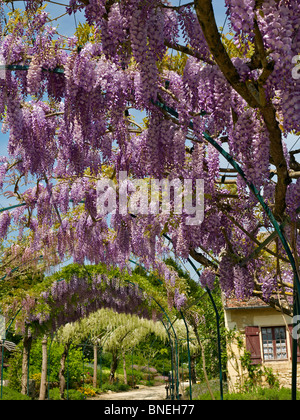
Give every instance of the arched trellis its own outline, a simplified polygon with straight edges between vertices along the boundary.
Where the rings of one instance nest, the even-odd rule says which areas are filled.
[[[174,399],[174,393],[173,391],[174,387],[174,383],[173,372],[175,371],[176,382],[175,383],[175,399],[179,399],[179,382],[178,359],[178,342],[176,333],[172,323],[166,311],[160,303],[152,296],[147,296],[154,301],[161,311],[166,318],[166,323],[161,319],[160,319],[166,331],[169,338],[169,342],[171,350],[171,354],[172,376],[172,386],[171,399]],[[124,281],[127,283],[139,288],[143,292],[147,292],[137,283],[135,283],[125,278]],[[175,346],[175,350],[174,350],[170,333],[170,330],[172,330],[174,337]],[[175,370],[173,364],[173,355],[174,357],[176,365]],[[135,263],[131,258],[129,261]],[[86,270],[88,274],[89,276],[88,270]]]
[[[171,350],[171,354],[172,376],[173,378],[173,370],[176,374],[175,387],[174,385],[174,381],[172,381],[172,389],[176,388],[175,389],[175,395],[173,390],[171,394],[171,399],[179,399],[179,390],[178,367],[178,359],[177,361],[178,353],[177,349],[178,343],[177,336],[171,321],[167,313],[163,307],[154,297],[147,295],[147,299],[150,299],[154,301],[161,311],[161,313],[165,316],[167,321],[165,322],[161,319],[160,319],[167,333],[169,340]],[[51,349],[54,338],[56,333],[52,335],[47,355],[48,363],[47,371],[48,383],[48,398],[49,396],[49,385],[50,365]],[[133,286],[138,287],[140,291],[146,292],[138,284],[126,279],[122,279],[127,283]],[[8,331],[13,322],[22,308],[21,306],[13,316],[9,325],[6,331]],[[175,349],[173,347],[170,329],[172,330],[174,335]],[[27,366],[28,370],[27,375],[27,393],[29,386],[29,366]],[[2,391],[3,373],[1,379],[1,399],[2,397]],[[60,283],[63,279],[58,279],[55,283]],[[175,357],[176,369],[173,365],[174,361],[173,360]],[[3,371],[3,363],[1,368]]]
[[[286,252],[292,268],[294,276],[294,292],[293,313],[295,317],[300,314],[300,286],[298,270],[292,253],[284,234],[283,225],[279,225],[274,216],[257,189],[254,184],[248,181],[241,167],[236,162],[231,155],[226,152],[217,142],[206,133],[204,131],[203,135],[206,140],[214,147],[218,150],[221,155],[232,165],[241,176],[264,210],[275,230]],[[292,398],[296,400],[297,362],[297,339],[293,336],[292,374]],[[154,104],[176,118],[180,115],[173,109],[158,101],[154,102]],[[10,70],[12,71],[23,70],[27,71],[30,66],[14,65],[5,65],[0,67],[1,70]],[[42,69],[44,71],[50,71],[50,72],[63,74],[65,70],[58,68],[52,70]],[[190,123],[190,128],[193,128],[193,122]],[[201,115],[206,115],[205,111],[203,111]],[[194,141],[198,141],[195,138]],[[294,323],[296,327],[295,320]]]
[[[192,400],[192,390],[191,375],[190,356],[189,337],[189,331],[187,323],[183,313],[180,309],[180,313],[184,322],[185,328],[186,328],[187,340],[188,359],[189,371],[189,388],[190,400]],[[177,348],[178,346],[178,342],[176,334],[172,324],[170,320],[168,318],[169,323],[172,328],[174,334],[176,346],[176,350]],[[177,374],[177,391],[179,388],[179,382],[178,373]],[[129,261],[139,266],[141,265],[137,263],[137,262],[131,259]],[[159,278],[155,278],[161,283],[159,284],[163,284]],[[168,239],[167,235],[163,235]],[[178,372],[178,366],[177,364],[177,369],[176,371]],[[146,270],[145,268],[141,266],[144,270]],[[176,355],[178,352],[176,351]]]
[[[283,224],[279,225],[272,212],[258,190],[252,182],[249,182],[243,170],[229,153],[221,146],[207,133],[203,132],[204,139],[209,143],[227,160],[243,179],[248,187],[262,207],[274,228],[285,250],[292,268],[294,277],[294,293],[293,314],[295,318],[294,325],[296,326],[296,318],[300,313],[300,283],[298,271],[296,264],[295,259],[286,239],[283,229]],[[292,399],[296,401],[297,383],[297,350],[298,340],[296,337],[292,337],[293,346],[292,353]],[[158,101],[157,100],[154,104],[169,114],[177,119],[179,118],[179,113],[175,110]],[[191,120],[189,126],[193,131],[193,123]],[[205,110],[201,114],[201,116],[207,115],[206,114]],[[198,139],[193,139],[193,141],[201,143]]]
[[[161,318],[161,321],[166,331],[169,338],[169,341],[171,349],[171,354],[172,376],[172,387],[173,385],[173,371],[175,370],[176,379],[175,386],[176,395],[176,399],[179,399],[179,387],[178,366],[178,342],[176,333],[172,323],[168,315],[165,310],[162,306],[155,298],[151,296],[151,298],[158,306],[166,318],[167,322],[167,325]],[[173,348],[172,341],[170,333],[170,328],[172,331],[174,336],[175,346],[175,351]],[[173,365],[173,355],[175,355],[175,359],[176,367],[174,370]],[[137,284],[130,281],[125,279],[125,281],[134,285]],[[172,391],[171,395],[171,399],[174,399],[174,394]],[[143,288],[142,288],[138,285],[139,289],[143,291],[144,291]]]
[[[216,317],[217,333],[218,356],[219,372],[219,379],[220,395],[220,399],[223,400],[223,381],[222,360],[222,352],[221,345],[220,324],[220,316],[216,305],[211,292],[209,288],[207,286],[205,289],[208,294],[213,306],[213,308],[215,312]],[[200,274],[192,260],[189,257],[187,261],[188,261],[199,277],[200,277]]]
[[[174,331],[173,325],[165,310],[154,297],[150,297],[159,307],[162,312],[167,320],[167,324],[165,324],[162,319],[161,321],[168,335],[171,351],[172,378],[172,382],[171,389],[175,388],[176,392],[176,399],[179,399],[179,386],[178,353],[178,342],[175,330]],[[9,210],[26,205],[26,203],[21,203],[19,204],[0,209],[0,213]],[[190,364],[190,360],[189,341],[188,343],[188,351],[189,367],[190,389],[190,399],[192,399],[191,380]],[[48,351],[48,362],[50,359],[52,342],[54,341],[55,333],[51,339],[50,345]],[[187,341],[189,336],[188,328],[183,314],[180,310],[187,332]],[[172,330],[174,335],[175,349],[173,348],[172,341],[170,333],[170,329]],[[29,382],[29,368],[28,366],[27,379],[27,392],[28,394]],[[13,318],[10,324],[8,330],[12,323],[22,308],[22,306],[16,313]],[[48,376],[48,397],[49,395],[49,365],[48,363],[47,378]],[[174,370],[176,378],[175,387],[174,386],[174,379],[173,374]],[[125,279],[123,279],[127,282],[133,285],[138,285]],[[172,362],[175,357],[176,368],[175,369]],[[1,396],[2,394],[2,386],[3,376],[2,374],[1,383]],[[171,397],[174,400],[174,393],[172,390]],[[12,271],[15,271],[19,269],[19,267],[15,267]],[[137,264],[134,260],[129,260],[133,263]],[[56,281],[58,283],[64,279],[60,279]],[[2,359],[2,371],[3,369],[3,357]],[[139,286],[138,286],[140,290],[145,291]],[[7,276],[5,275],[2,279],[3,279]],[[86,269],[88,275],[90,275]]]
[[[160,308],[166,317],[168,323],[167,325],[161,320],[168,334],[171,351],[172,379],[172,388],[176,389],[176,398],[179,398],[179,383],[178,372],[179,372],[177,356],[178,354],[178,340],[174,329],[173,324],[167,314],[163,307],[152,297],[150,297]],[[192,400],[191,372],[190,359],[189,336],[189,330],[182,310],[179,310],[180,313],[185,325],[187,336],[188,361],[189,371],[189,388],[190,400]],[[50,345],[48,351],[48,368],[47,372],[48,382],[48,398],[49,396],[49,383],[50,367],[49,369],[50,361],[51,349],[52,343],[55,337],[54,333],[51,338]],[[222,375],[221,364],[220,367],[220,380],[221,400],[223,396],[222,379]],[[213,304],[214,309],[216,312],[218,322],[218,313],[212,296],[208,288],[205,288],[209,294]],[[7,331],[8,331],[11,325],[18,314],[22,308],[21,306],[12,318]],[[174,335],[175,347],[175,351],[172,344],[172,339],[169,330],[172,329]],[[219,356],[219,362],[221,363],[220,355],[221,355],[220,349],[219,332],[219,323],[218,325],[218,334]],[[189,258],[189,262],[197,273],[199,276],[199,272],[193,263]],[[29,369],[28,367],[27,378],[27,392],[28,394],[29,382]],[[16,207],[21,206],[19,205],[17,206],[12,206],[5,209],[0,209],[0,212]],[[174,386],[174,382],[173,371],[175,371],[176,381],[176,385]],[[174,356],[175,354],[176,365],[175,369],[173,364]],[[131,282],[125,279],[124,280],[132,285],[136,285],[136,283]],[[130,262],[140,266],[137,262],[130,259]],[[171,393],[171,398],[174,399],[174,392]],[[167,238],[165,239],[171,240],[167,235],[163,235]],[[64,279],[60,279],[55,282],[61,282]],[[159,278],[158,280],[162,285],[163,283]],[[1,393],[2,391],[2,380],[1,382]],[[18,270],[19,267],[17,267],[13,270]],[[145,291],[140,287],[139,285],[140,290]]]
[[[169,341],[171,350],[172,378],[172,388],[174,388],[173,381],[174,383],[173,371],[177,372],[176,373],[176,393],[178,398],[179,394],[178,359],[178,343],[175,331],[169,318],[168,319],[169,328],[163,323],[164,326],[169,335]],[[220,391],[221,399],[223,399],[222,369],[221,362],[220,332],[219,315],[213,298],[208,288],[206,288],[213,305],[216,314],[217,324],[218,346],[219,367],[220,371]],[[187,337],[188,360],[189,370],[189,388],[190,400],[192,400],[191,371],[190,360],[189,335],[189,331],[184,315],[180,309],[180,312],[186,329]],[[15,205],[0,209],[0,213],[5,211],[24,206],[27,204],[25,203],[21,203]],[[172,328],[174,334],[175,340],[175,351],[173,348],[170,334],[169,333],[170,328]],[[198,275],[200,274],[192,261],[188,258],[189,262]],[[172,242],[172,239],[166,234],[162,234],[168,241]],[[175,370],[173,367],[173,355],[175,354],[176,366]],[[50,355],[52,342],[54,338],[54,335],[51,340],[48,359],[50,359]],[[130,259],[129,260],[130,262],[139,265],[138,263]],[[28,375],[27,384],[27,389],[28,391],[29,376]],[[12,270],[12,272],[18,270],[19,267],[17,267]],[[48,371],[48,383],[49,381],[49,369]],[[161,280],[159,278],[158,281],[162,284]],[[136,217],[135,215],[131,214],[132,217]],[[48,396],[49,394],[49,385],[48,387]],[[5,275],[2,279],[3,279],[7,276]],[[61,278],[58,282],[63,280]],[[172,398],[174,395],[172,392]]]
[[[171,399],[179,399],[179,384],[178,375],[177,344],[177,337],[171,321],[167,313],[163,307],[154,297],[150,295],[146,297],[154,301],[160,309],[167,320],[167,325],[161,318],[160,320],[165,329],[169,339],[169,343],[171,348],[171,356],[172,374],[173,377],[173,371],[177,372],[176,377],[176,379],[175,388],[176,393],[175,396],[173,390],[171,394]],[[172,329],[174,334],[175,340],[174,339],[175,343],[176,350],[174,351],[172,343],[172,339],[170,333],[170,328]],[[131,280],[124,279],[125,282],[130,284],[134,286],[138,286],[139,289],[144,292],[144,289],[141,287],[136,283],[129,281]],[[173,356],[175,353],[175,358],[177,366],[177,369],[174,369],[173,364]],[[174,388],[173,381],[172,382],[172,388]],[[52,337],[51,344],[54,338],[55,337]],[[48,387],[48,396],[49,394],[49,385]],[[85,343],[83,346],[86,346],[86,341]],[[49,353],[50,355],[50,351],[49,349]]]

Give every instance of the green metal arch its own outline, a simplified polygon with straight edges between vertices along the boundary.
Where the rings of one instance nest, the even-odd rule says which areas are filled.
[[[295,260],[286,239],[283,231],[279,225],[270,209],[263,199],[255,185],[247,180],[244,172],[231,155],[224,150],[216,141],[205,132],[202,134],[206,140],[214,147],[218,150],[221,155],[232,165],[244,180],[251,191],[255,196],[270,220],[280,239],[287,254],[293,270],[294,276],[294,291],[295,295],[294,302],[294,316],[300,314],[300,283]],[[297,387],[296,381],[297,379],[297,339],[293,338],[292,374],[292,399],[295,400]],[[160,108],[176,118],[180,117],[177,111],[158,101],[152,101],[152,103],[159,108]],[[10,70],[12,71],[23,70],[27,71],[30,66],[12,65],[0,65],[0,70]],[[64,74],[64,70],[60,68],[56,68],[52,70],[48,69],[42,69],[43,71],[52,72],[60,74]],[[193,122],[191,121],[189,125],[192,130],[193,128]],[[203,111],[200,115],[204,116],[207,112]]]
[[[253,183],[248,181],[246,176],[243,170],[229,153],[225,151],[223,147],[218,144],[214,139],[205,132],[202,133],[204,137],[233,167],[243,179],[262,207],[277,233],[287,254],[287,255],[292,267],[294,276],[294,306],[293,315],[295,316],[300,314],[300,283],[295,260],[284,234],[283,228],[279,225],[272,212]],[[297,339],[293,337],[292,366],[292,399],[296,401],[297,383]],[[169,113],[169,114],[178,119],[179,115],[177,111],[156,100],[154,104],[158,107]],[[193,131],[193,122],[190,120],[189,126]],[[201,114],[202,116],[206,115],[205,110]]]

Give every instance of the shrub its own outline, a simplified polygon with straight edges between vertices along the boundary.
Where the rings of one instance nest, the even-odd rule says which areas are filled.
[[[84,400],[85,398],[84,394],[79,391],[74,389],[69,389],[71,390],[65,391],[64,395],[65,399],[72,400]]]
[[[95,388],[91,387],[92,386],[85,385],[85,386],[78,388],[77,392],[78,391],[85,397],[92,397],[96,396],[96,392]]]
[[[169,377],[168,379],[168,376],[158,375],[159,376],[155,376],[154,379],[157,381],[164,382],[168,381]]]
[[[22,353],[21,351],[16,351],[11,357],[7,375],[10,387],[19,391],[21,390]],[[72,346],[69,353],[69,362],[68,366],[69,370],[69,381],[71,387],[75,382],[80,382],[82,377],[82,368],[83,364],[82,351]],[[42,358],[41,340],[38,340],[33,343],[30,354],[30,364],[29,368],[30,372],[30,379],[35,379],[37,386],[39,386]],[[53,341],[51,348],[49,370],[50,376],[49,381],[58,383],[58,375],[60,367],[60,361],[63,349],[63,346]],[[22,349],[22,343],[20,343],[18,348]],[[87,359],[85,357],[83,362],[87,363]],[[48,352],[49,350],[49,343],[48,345]]]
[[[154,386],[154,381],[152,380],[147,380],[146,383],[147,386]]]
[[[69,353],[69,365],[68,363],[70,385],[81,380],[82,376],[82,368],[83,364],[82,353],[81,349],[78,349],[74,347],[71,347]],[[50,343],[48,343],[48,353],[50,353],[50,362],[49,366],[50,382],[58,382],[58,375],[60,367],[60,361],[63,350],[63,346],[55,342],[53,342],[51,346],[51,353],[49,350]],[[30,354],[30,376],[37,373],[41,372],[42,357],[41,342],[42,341],[38,340],[33,343]],[[84,358],[86,364],[88,359]]]
[[[69,391],[65,390],[64,395],[64,399],[67,400],[83,400],[85,399],[85,395],[82,391],[73,389],[72,389],[67,390]],[[49,399],[52,400],[61,400],[59,388],[54,388],[50,390],[49,391]]]
[[[223,399],[226,400],[291,400],[291,389],[287,388],[275,388],[259,387],[249,392],[244,392],[232,393],[224,392]],[[210,393],[205,390],[203,385],[193,386],[193,400],[212,400]],[[214,390],[213,394],[216,400],[220,400],[220,392]],[[297,399],[300,399],[300,392],[297,392]],[[188,392],[188,389],[185,391]]]
[[[49,399],[52,400],[59,400],[61,399],[60,394],[59,388],[53,388],[49,390]]]
[[[118,391],[128,391],[130,387],[130,386],[124,383],[115,384],[118,386],[116,387]]]
[[[12,356],[10,358],[10,363],[7,372],[7,377],[9,381],[9,387],[17,391],[21,391],[21,387],[22,365],[22,353],[23,352],[19,351],[20,345],[17,347],[17,351],[13,352]]]
[[[2,392],[2,399],[5,400],[31,400],[30,396],[24,395],[15,390],[8,387],[3,387]]]
[[[120,382],[116,382],[112,384],[108,383],[104,383],[101,389],[104,393],[105,392],[109,390],[110,390],[114,392],[121,392],[128,391],[130,388],[130,386],[126,384]]]

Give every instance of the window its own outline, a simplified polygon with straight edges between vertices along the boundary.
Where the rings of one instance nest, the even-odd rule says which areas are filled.
[[[270,327],[261,329],[262,333],[262,338],[263,354],[264,360],[274,360],[287,359],[286,331],[285,327]]]

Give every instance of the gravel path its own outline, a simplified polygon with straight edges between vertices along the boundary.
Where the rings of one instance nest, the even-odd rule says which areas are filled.
[[[128,391],[124,392],[109,392],[95,397],[89,399],[93,400],[166,400],[166,392],[165,385],[153,386],[149,387],[140,385],[138,389]],[[184,384],[184,390],[188,385],[188,383]],[[183,394],[181,386],[180,387],[180,392]]]

